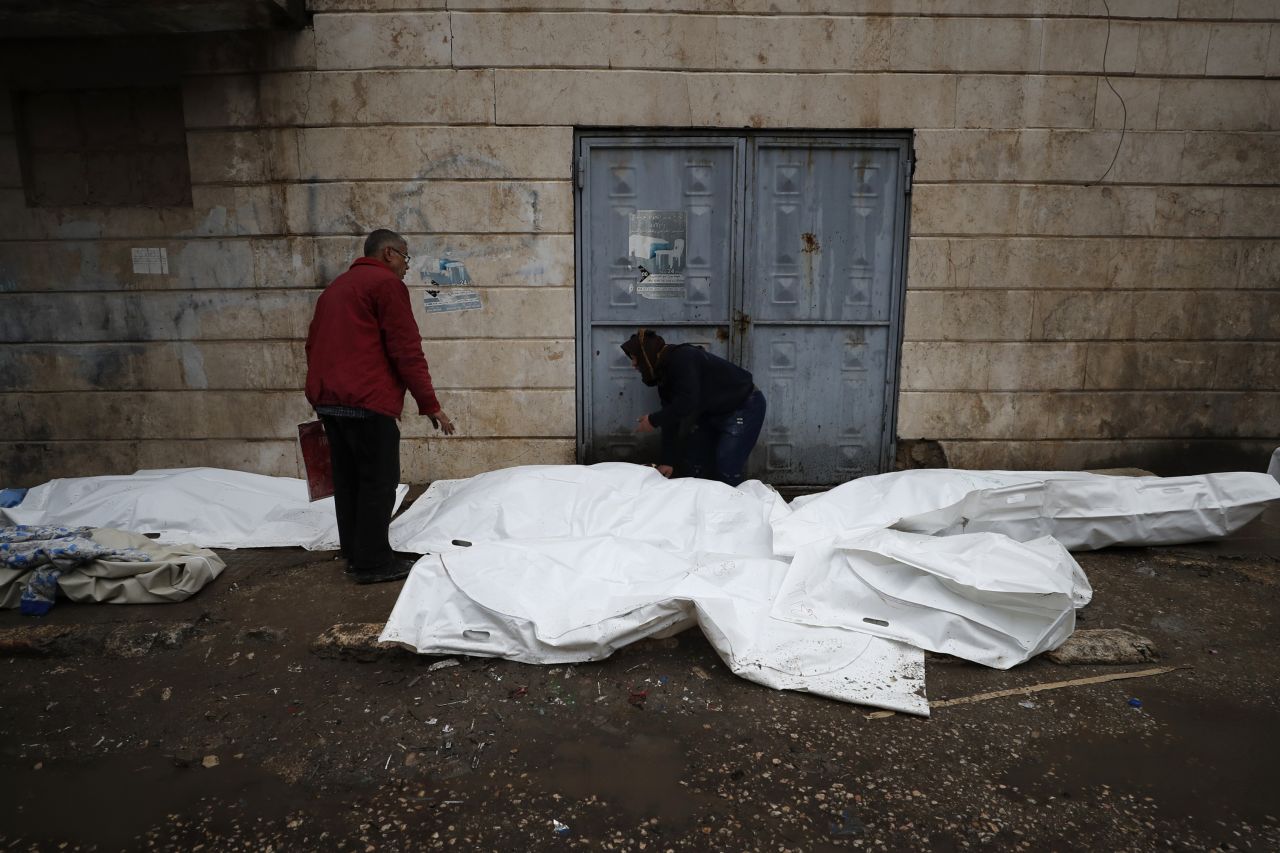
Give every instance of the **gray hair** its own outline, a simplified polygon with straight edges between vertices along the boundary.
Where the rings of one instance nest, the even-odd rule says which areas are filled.
[[[388,229],[376,229],[367,236],[364,245],[364,257],[377,257],[386,246],[397,247],[407,245],[407,241],[399,234]]]

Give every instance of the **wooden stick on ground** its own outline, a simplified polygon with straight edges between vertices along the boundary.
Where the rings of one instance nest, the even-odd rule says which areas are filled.
[[[1068,687],[1097,684],[1129,679],[1150,677],[1189,667],[1169,666],[1054,682],[1049,682],[933,702],[930,709],[987,701],[994,699]],[[877,711],[866,715],[868,719],[879,719],[895,715],[895,711]]]

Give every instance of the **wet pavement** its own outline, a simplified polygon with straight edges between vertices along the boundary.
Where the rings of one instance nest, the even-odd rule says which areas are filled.
[[[1096,590],[1078,628],[1126,628],[1152,640],[1172,672],[1147,678],[1074,686],[936,709],[931,719],[871,715],[869,709],[753,685],[729,674],[696,629],[668,640],[641,642],[600,663],[545,668],[470,657],[432,671],[439,659],[397,651],[320,656],[311,643],[335,623],[382,621],[401,585],[355,586],[344,581],[334,555],[291,549],[226,551],[227,571],[205,591],[181,605],[132,606],[58,604],[43,621],[0,612],[0,629],[69,625],[85,636],[108,629],[148,632],[181,623],[194,626],[180,645],[55,646],[2,656],[4,737],[0,744],[0,849],[361,850],[482,849],[751,850],[912,849],[1143,850],[1280,850],[1280,664],[1280,506],[1227,541],[1166,548],[1115,549],[1078,555]],[[1059,666],[1041,658],[1006,672],[930,655],[927,690],[934,701],[1155,666]]]

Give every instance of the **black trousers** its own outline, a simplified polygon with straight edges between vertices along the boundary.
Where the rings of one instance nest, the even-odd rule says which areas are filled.
[[[393,555],[388,540],[388,530],[394,505],[395,491],[400,479],[399,448],[400,433],[395,419],[384,415],[372,415],[366,418],[327,416],[321,417],[329,443],[335,491],[335,506],[341,549],[352,570],[361,571],[376,569],[388,565]]]

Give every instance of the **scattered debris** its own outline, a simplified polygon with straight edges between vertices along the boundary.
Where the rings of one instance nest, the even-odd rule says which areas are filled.
[[[104,645],[105,652],[110,655],[127,658],[141,657],[155,650],[169,650],[181,648],[187,641],[197,633],[196,625],[189,623],[170,623],[157,626],[153,624],[127,625],[115,629],[107,635]]]
[[[553,825],[553,832],[555,835],[562,836],[567,835],[570,831],[569,826],[557,820],[553,819],[552,823]]]
[[[1143,703],[1141,699],[1134,697],[1128,699],[1127,703],[1131,708],[1139,709],[1143,707]]]
[[[691,671],[693,675],[703,680],[709,680],[710,676],[704,669],[698,666],[694,666]]]
[[[115,657],[136,658],[158,650],[179,649],[198,632],[192,623],[141,623],[113,628],[105,625],[36,625],[0,630],[0,656],[27,657],[59,657],[102,654]]]
[[[212,768],[217,766],[221,763],[217,755],[209,754],[202,759],[202,765],[206,768]]]
[[[513,699],[524,697],[528,694],[528,686],[519,686],[509,691],[508,698]]]
[[[180,748],[172,753],[169,757],[174,766],[181,768],[185,768],[190,766],[196,762],[199,756],[194,749],[186,748]]]
[[[1113,665],[1145,663],[1159,660],[1159,654],[1153,642],[1146,638],[1123,629],[1091,629],[1075,631],[1058,649],[1047,653],[1047,657],[1053,662],[1064,665],[1099,664],[1109,664]]]
[[[414,705],[409,708],[410,715],[415,719],[428,725],[435,725],[438,721],[436,717],[430,715],[424,706],[418,705]]]
[[[427,667],[427,672],[433,672],[460,665],[460,663],[457,659],[449,658],[433,663]]]
[[[259,626],[242,629],[237,636],[237,642],[242,642],[249,640],[272,644],[282,643],[286,638],[288,630],[269,626]]]
[[[829,834],[835,836],[847,836],[860,835],[865,832],[865,825],[854,815],[847,809],[843,809],[840,815],[841,823],[831,825]]]
[[[632,689],[629,693],[628,702],[632,705],[643,710],[649,692],[645,690],[638,690]]]

